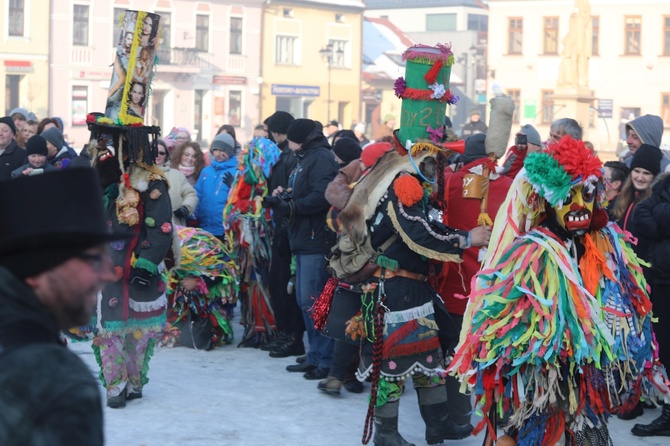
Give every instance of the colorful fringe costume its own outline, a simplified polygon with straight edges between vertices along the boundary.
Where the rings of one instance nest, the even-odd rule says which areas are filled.
[[[107,399],[118,397],[122,392],[141,395],[142,386],[147,383],[148,362],[153,353],[155,340],[164,323],[167,299],[162,275],[163,261],[172,241],[172,213],[167,183],[160,169],[151,164],[157,150],[156,143],[160,130],[156,127],[124,127],[106,124],[89,114],[88,123],[96,146],[88,148],[95,167],[98,171],[104,190],[105,207],[110,227],[116,232],[127,234],[129,240],[110,242],[110,250],[118,280],[104,287],[98,301],[96,334],[93,343],[93,349],[101,370],[100,377],[107,390]]]
[[[168,324],[163,334],[162,345],[173,346],[181,335],[180,330],[189,330],[189,322],[208,319],[211,326],[211,348],[233,342],[233,332],[224,307],[238,293],[238,276],[237,265],[230,257],[229,251],[220,240],[202,229],[187,227],[176,227],[181,250],[177,265],[168,272],[168,312],[167,316]],[[197,280],[197,286],[193,289],[187,289],[181,281],[189,276]]]
[[[269,270],[271,255],[271,234],[270,211],[262,208],[262,200],[268,193],[268,179],[272,168],[279,159],[281,152],[273,142],[265,138],[253,138],[242,150],[243,161],[241,165],[242,171],[238,173],[231,187],[228,201],[224,209],[223,215],[226,237],[233,242],[233,250],[240,273],[240,281],[241,323],[244,327],[244,333],[240,345],[258,347],[274,336],[276,329],[275,321],[268,288]]]
[[[566,136],[552,150],[528,155],[524,168],[516,178],[495,222],[489,252],[483,268],[474,278],[459,345],[449,369],[474,390],[476,403],[485,416],[474,432],[487,428],[487,435],[496,438],[496,417],[510,414],[508,432],[517,438],[518,445],[553,445],[564,439],[567,445],[612,445],[606,425],[608,418],[630,391],[634,398],[667,395],[667,378],[656,357],[651,321],[651,308],[640,263],[630,247],[629,237],[608,221],[602,203],[604,196],[601,163],[582,143]]]

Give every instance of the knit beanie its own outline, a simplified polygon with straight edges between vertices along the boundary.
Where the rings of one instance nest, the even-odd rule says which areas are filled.
[[[46,141],[41,135],[33,135],[26,143],[26,152],[27,156],[35,154],[44,156],[48,156],[48,150],[47,146]]]
[[[282,134],[286,134],[288,129],[291,124],[295,119],[290,113],[283,111],[278,111],[271,115],[267,123],[268,129],[271,132]]]
[[[287,131],[287,138],[288,140],[298,144],[301,144],[307,139],[308,135],[314,131],[316,127],[315,121],[308,119],[301,119],[303,118],[294,120],[289,127]]]
[[[645,169],[650,172],[655,176],[660,172],[660,168],[662,156],[661,149],[649,144],[644,144],[634,153],[630,167],[631,171],[635,168],[640,168]]]
[[[338,139],[338,140],[333,146],[333,151],[337,157],[341,159],[345,164],[347,164],[361,156],[361,148],[358,140],[354,140],[350,138],[345,138]]]
[[[482,133],[472,135],[465,140],[465,147],[463,155],[461,155],[461,159],[464,164],[468,164],[472,162],[488,156],[485,145],[486,134]]]
[[[5,124],[10,127],[11,130],[14,135],[16,134],[16,128],[13,119],[9,116],[3,116],[5,117],[0,117],[0,124]]]
[[[214,150],[221,150],[228,154],[232,158],[235,153],[235,142],[233,138],[230,134],[226,133],[221,133],[215,137],[213,141],[210,149],[210,153],[213,153]]]
[[[20,108],[20,107],[14,109],[10,111],[9,116],[13,118],[15,116],[14,115],[18,114],[22,116],[24,120],[28,121],[29,117],[29,111],[24,108]]]
[[[530,124],[527,124],[521,127],[521,133],[527,136],[528,143],[536,145],[542,147],[542,143],[540,135],[538,131]]]
[[[364,165],[368,168],[372,166],[385,154],[393,149],[392,143],[384,142],[377,142],[366,145],[361,154],[360,158]]]
[[[40,134],[46,141],[50,143],[59,150],[63,147],[64,143],[63,142],[63,133],[59,128],[55,127],[51,127]]]
[[[647,114],[631,121],[626,124],[626,134],[630,128],[635,131],[642,143],[660,147],[664,126],[662,118],[658,116]]]

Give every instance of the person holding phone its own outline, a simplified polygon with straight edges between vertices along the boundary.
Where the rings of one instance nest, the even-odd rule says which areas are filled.
[[[502,174],[513,179],[523,167],[524,160],[529,153],[539,152],[544,148],[538,131],[531,124],[525,124],[515,136],[515,145],[510,148],[502,167]]]

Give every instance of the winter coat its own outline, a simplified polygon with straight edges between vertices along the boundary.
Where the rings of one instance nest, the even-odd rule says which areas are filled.
[[[27,163],[11,172],[11,178],[17,178],[21,176],[22,176],[24,170],[31,168],[35,169],[30,163]],[[57,171],[58,169],[48,163],[44,163],[46,164],[40,168],[36,168],[38,169],[42,169],[41,173],[53,171]]]
[[[233,157],[225,161],[219,162],[212,158],[211,164],[203,169],[195,186],[199,201],[196,210],[196,216],[200,223],[200,227],[205,230],[218,237],[223,235],[225,231],[223,224],[223,210],[228,199],[228,195],[235,176],[237,172],[238,164],[237,158]]]
[[[487,125],[481,121],[474,122],[470,121],[464,125],[461,135],[461,139],[467,139],[467,137],[480,133],[486,133],[488,129]]]
[[[512,179],[514,179],[523,166],[524,165],[524,161],[528,152],[527,150],[519,150],[516,146],[512,146],[508,151],[507,156],[503,164],[502,174]]]
[[[638,231],[645,234],[645,238],[650,241],[649,258],[651,265],[652,276],[655,283],[670,284],[670,174],[660,176],[659,180],[653,188],[652,195],[637,206],[633,217]]]
[[[0,267],[0,365],[0,444],[5,446],[44,445],[103,445],[103,424],[102,405],[98,385],[90,370],[76,354],[66,348],[59,340],[59,329],[53,317],[39,301],[33,291],[4,268]],[[9,332],[16,333],[17,328],[24,345],[13,349],[8,342]],[[36,337],[36,342],[25,342],[25,337]],[[12,349],[3,354],[2,349]]]
[[[172,210],[166,181],[161,176],[138,167],[131,166],[129,170],[129,179],[132,189],[139,192],[139,222],[131,226],[122,221],[117,210],[118,188],[115,195],[115,184],[108,186],[105,192],[106,214],[114,232],[133,236],[129,240],[110,242],[110,252],[115,268],[124,273],[117,282],[111,283],[103,287],[100,305],[101,325],[102,331],[121,333],[139,328],[158,329],[164,321],[167,301],[165,294],[165,286],[157,267],[164,259],[172,242]],[[145,271],[152,274],[147,276],[148,284],[144,285],[133,279],[136,274],[146,274]]]
[[[289,179],[289,186],[292,190],[293,216],[289,229],[289,236],[291,251],[295,254],[323,254],[328,253],[335,242],[335,235],[327,229],[326,218],[330,205],[325,197],[325,191],[329,183],[337,174],[339,167],[324,135],[319,132],[312,132],[304,142],[300,151],[296,152],[297,165]]]
[[[25,164],[27,156],[25,149],[20,148],[16,143],[16,141],[12,140],[5,150],[0,156],[0,181],[9,180],[11,179],[11,173],[16,169]]]
[[[182,207],[188,208],[189,215],[195,211],[198,203],[198,197],[196,191],[188,181],[184,174],[177,169],[172,168],[166,164],[162,168],[167,178],[169,185],[169,195],[173,212]],[[173,215],[173,221],[178,225],[183,226],[187,225],[185,219],[177,217]]]
[[[480,211],[481,199],[463,198],[464,180],[465,175],[473,173],[481,174],[483,164],[489,159],[483,158],[463,166],[458,172],[445,174],[445,196],[443,197],[446,207],[443,217],[443,223],[449,226],[468,231],[478,226],[477,221]],[[470,247],[463,252],[463,263],[459,264],[448,262],[444,264],[435,284],[437,290],[444,299],[445,305],[449,312],[458,315],[464,315],[467,299],[459,299],[456,295],[466,296],[470,295],[471,278],[480,270],[480,263],[479,259],[480,247]],[[488,213],[493,221],[499,209],[506,197],[513,180],[508,177],[491,173],[489,184]]]
[[[70,152],[67,146],[63,146],[61,149],[53,158],[48,160],[51,165],[59,169],[65,168],[70,162],[72,157]]]

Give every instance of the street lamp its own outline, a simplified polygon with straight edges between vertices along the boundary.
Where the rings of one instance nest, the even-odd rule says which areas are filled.
[[[330,122],[330,111],[331,95],[330,97],[331,89],[331,69],[333,58],[333,44],[328,42],[328,45],[320,50],[319,51],[320,56],[328,63],[328,71],[327,80],[328,84],[327,91],[327,114],[328,118],[327,122]]]

